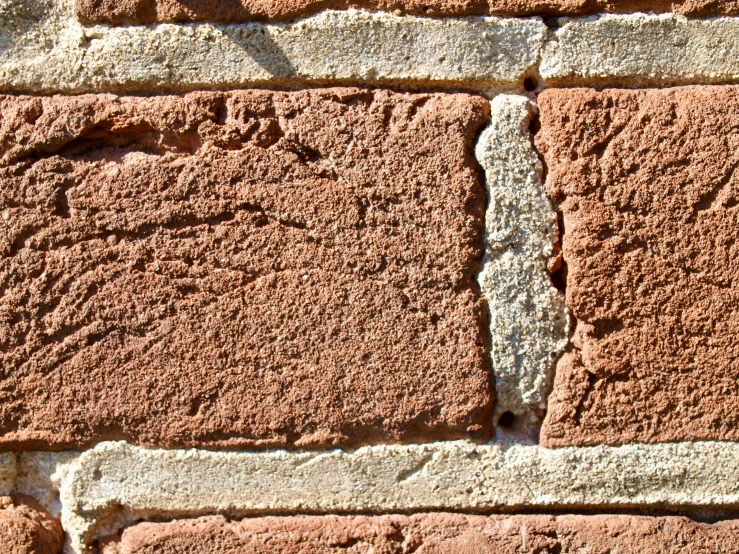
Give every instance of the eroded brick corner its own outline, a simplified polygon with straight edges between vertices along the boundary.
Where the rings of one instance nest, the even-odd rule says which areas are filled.
[[[546,446],[739,439],[739,343],[736,326],[739,319],[739,245],[735,242],[739,220],[739,132],[739,88],[731,86],[698,86],[657,90],[607,90],[600,92],[590,89],[547,90],[539,98],[542,129],[536,140],[548,166],[547,189],[564,217],[563,251],[567,269],[566,303],[577,321],[571,349],[560,361],[541,439]]]

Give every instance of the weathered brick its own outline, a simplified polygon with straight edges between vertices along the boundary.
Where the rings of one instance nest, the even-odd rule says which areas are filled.
[[[227,0],[191,0],[187,2],[175,0],[77,0],[77,15],[85,23],[143,23],[189,21],[204,21],[237,22],[255,20],[291,18],[327,8],[339,9],[356,8],[387,10],[399,10],[405,13],[438,16],[499,14],[504,15],[577,15],[601,12],[624,12],[628,13],[645,11],[666,12],[674,11],[686,15],[714,15],[739,13],[739,2],[735,0],[680,0],[676,1],[660,0]]]
[[[552,446],[641,441],[650,442],[706,439],[739,440],[739,245],[736,240],[739,223],[739,87],[698,86],[658,90],[549,90],[540,95],[541,132],[536,139],[548,166],[547,188],[563,215],[564,230],[562,243],[566,272],[566,302],[577,322],[570,351],[560,360],[542,434],[542,444]]]
[[[492,402],[491,375],[484,342],[486,319],[474,278],[481,260],[484,195],[472,154],[475,135],[489,115],[485,99],[462,94],[413,95],[354,89],[329,89],[290,93],[250,91],[157,97],[1,97],[0,238],[0,444],[7,448],[72,448],[109,438],[151,445],[251,446],[356,444],[490,436]]]
[[[407,552],[452,553],[487,553],[550,552],[573,553],[640,552],[644,554],[735,552],[739,547],[739,522],[727,521],[712,525],[698,523],[682,517],[658,517],[611,515],[587,516],[473,516],[440,513],[409,516],[327,516],[269,517],[230,522],[219,516],[163,523],[143,523],[125,530],[120,537],[103,540],[102,554],[164,554],[184,552],[195,554],[260,552],[264,554],[273,553],[377,552],[402,554]]]
[[[64,539],[64,535],[60,523],[46,512],[43,508],[30,498],[20,495],[10,497],[0,497],[0,551],[9,554],[57,554],[61,552]]]

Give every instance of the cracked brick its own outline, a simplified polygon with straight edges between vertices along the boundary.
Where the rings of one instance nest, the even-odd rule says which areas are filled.
[[[0,445],[6,448],[60,449],[113,440],[160,446],[309,446],[490,437],[493,394],[485,334],[486,317],[474,277],[481,262],[484,195],[472,153],[475,136],[489,115],[485,99],[462,94],[413,95],[355,89],[328,89],[293,93],[250,91],[145,97],[90,96],[42,98],[1,97],[0,140]]]
[[[739,439],[739,341],[736,336],[739,311],[739,245],[735,242],[739,225],[739,149],[739,88],[731,86],[695,86],[660,90],[546,90],[540,97],[541,131],[536,140],[548,167],[547,188],[563,217],[562,249],[566,266],[566,302],[577,322],[569,351],[559,361],[541,442],[549,446]]]

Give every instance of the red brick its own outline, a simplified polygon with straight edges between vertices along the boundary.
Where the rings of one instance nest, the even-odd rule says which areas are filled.
[[[698,86],[658,90],[549,90],[540,95],[541,132],[536,139],[548,166],[547,188],[564,218],[563,250],[566,267],[566,302],[577,322],[571,349],[559,363],[542,435],[543,444],[551,446],[692,440],[739,440],[739,246],[736,242],[739,214],[739,87]]]
[[[328,89],[290,93],[255,91],[152,97],[87,96],[42,98],[2,97],[0,192],[0,444],[6,448],[66,448],[114,439],[159,446],[304,446],[490,437],[493,392],[485,342],[486,317],[474,280],[481,261],[484,194],[471,152],[476,134],[489,116],[484,98],[460,94],[412,95],[354,89]]]
[[[120,537],[103,540],[102,554],[173,554],[183,552],[191,554],[237,554],[258,553],[262,554],[368,552],[387,554],[417,552],[441,554],[504,554],[544,552],[605,554],[615,552],[645,554],[739,552],[739,522],[729,521],[713,525],[697,523],[682,517],[642,517],[614,515],[582,516],[473,516],[453,514],[424,514],[411,516],[322,516],[268,517],[229,522],[221,517],[208,517],[164,523],[142,523],[125,530]]]
[[[739,0],[678,0],[673,2],[666,0],[186,0],[77,0],[77,15],[85,23],[142,23],[192,21],[240,22],[254,20],[277,20],[296,17],[316,12],[322,9],[346,9],[350,7],[393,11],[398,10],[408,14],[438,16],[498,14],[503,15],[578,15],[601,12],[621,12],[630,13],[642,11],[667,12],[674,11],[686,15],[735,15],[739,13]]]
[[[0,497],[0,551],[4,554],[57,554],[61,553],[64,540],[64,535],[60,523],[49,515],[43,508],[30,498],[19,495],[11,497]]]

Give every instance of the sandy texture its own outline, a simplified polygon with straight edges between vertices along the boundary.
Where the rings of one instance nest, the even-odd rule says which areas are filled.
[[[536,140],[549,168],[546,186],[564,217],[563,253],[567,269],[566,303],[577,320],[571,349],[560,361],[541,440],[547,446],[710,439],[739,440],[739,245],[735,244],[739,221],[739,87],[687,87],[673,89],[640,91],[549,90],[539,96],[542,129]]]
[[[0,138],[0,279],[1,443],[7,448],[70,448],[108,439],[125,439],[138,444],[232,446],[341,445],[490,436],[492,400],[491,374],[485,340],[487,320],[474,278],[481,266],[484,195],[472,153],[475,135],[488,118],[488,101],[468,95],[410,95],[349,89],[290,92],[193,93],[182,97],[121,98],[110,96],[0,98],[3,117]]]
[[[256,84],[268,86],[360,83],[364,84],[395,83],[403,86],[460,88],[520,87],[537,61],[546,35],[546,26],[538,19],[400,17],[393,14],[351,11],[326,11],[291,24],[207,24],[110,27],[106,25],[84,27],[74,16],[74,0],[1,0],[0,5],[0,89],[7,91],[42,93],[59,92],[163,91],[236,88]]]
[[[562,516],[532,515],[487,517],[440,513],[436,514],[343,517],[335,516],[311,517],[269,517],[230,522],[219,516],[157,524],[144,523],[125,530],[121,537],[104,541],[100,554],[173,554],[183,552],[195,554],[235,554],[258,553],[262,554],[376,552],[386,554],[404,554],[414,552],[449,554],[544,552],[575,553],[639,552],[643,554],[689,553],[696,554],[735,551],[739,549],[739,521],[726,521],[713,525],[698,523],[682,517],[658,517],[607,515],[589,516]]]
[[[638,13],[631,15],[602,15],[577,19],[563,18],[559,20],[559,27],[549,36],[538,67],[547,87],[591,84],[599,86],[610,85],[644,86],[651,85],[734,82],[739,80],[739,18],[724,17],[693,20],[669,14],[651,15]]]
[[[482,292],[487,299],[491,314],[490,327],[493,365],[496,384],[496,422],[506,411],[518,417],[501,430],[535,439],[546,407],[546,399],[553,377],[553,364],[567,344],[568,318],[565,311],[563,295],[554,288],[548,269],[554,256],[558,240],[556,216],[541,180],[542,166],[532,144],[529,126],[535,108],[525,97],[499,94],[491,103],[491,124],[481,135],[476,148],[476,156],[485,170],[488,204],[486,216],[486,256],[483,270],[479,277]]]
[[[9,495],[13,490],[18,472],[17,458],[15,454],[10,452],[0,452],[0,495]]]
[[[62,518],[72,546],[78,551],[101,536],[118,533],[120,529],[141,520],[164,520],[180,517],[224,513],[234,517],[259,514],[416,511],[429,510],[544,510],[603,509],[714,510],[728,512],[739,507],[739,443],[707,442],[556,448],[501,443],[486,445],[457,441],[422,445],[379,445],[351,451],[305,452],[216,452],[200,450],[152,450],[119,443],[103,443],[75,458],[49,451],[22,455],[21,476],[34,470],[50,471],[52,475],[21,479],[29,492],[43,499],[54,495],[42,492],[48,482],[61,489]]]
[[[578,15],[601,12],[674,12],[685,15],[730,15],[739,13],[739,2],[735,0],[502,0],[184,0],[77,0],[77,15],[84,23],[109,23],[120,24],[195,21],[237,22],[258,19],[284,19],[303,15],[327,8],[335,9],[358,8],[375,9],[430,16],[447,16],[496,14],[514,16],[535,14],[544,16],[561,15]]]
[[[64,535],[59,521],[53,518],[38,504],[31,498],[20,495],[11,497],[7,496],[0,497],[0,550],[5,554],[60,554],[64,540]]]

